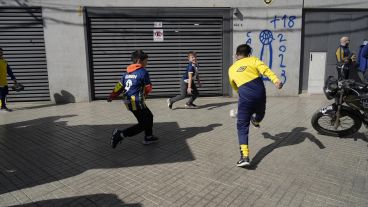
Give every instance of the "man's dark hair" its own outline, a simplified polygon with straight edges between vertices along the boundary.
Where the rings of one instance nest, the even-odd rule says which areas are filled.
[[[0,46],[0,51],[4,51],[3,50]]]
[[[140,60],[142,61],[148,58],[148,55],[147,54],[142,51],[144,50],[138,50],[134,51],[131,55],[131,59],[133,63],[137,63],[139,59]]]
[[[247,57],[252,53],[252,49],[249,45],[245,44],[240,45],[238,46],[236,51],[236,55],[241,56]]]

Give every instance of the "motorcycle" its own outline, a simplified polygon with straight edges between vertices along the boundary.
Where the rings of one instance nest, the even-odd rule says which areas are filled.
[[[363,123],[368,128],[368,86],[350,79],[339,78],[339,80],[332,76],[329,76],[326,80],[323,89],[325,95],[328,100],[334,99],[334,103],[328,106],[322,108],[316,112],[314,114],[311,120],[311,124],[315,130],[324,135],[341,137],[351,135],[357,132],[361,127]],[[345,69],[342,66],[341,70]]]

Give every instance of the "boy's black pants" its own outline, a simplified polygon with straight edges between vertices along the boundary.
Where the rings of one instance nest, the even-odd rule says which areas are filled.
[[[145,136],[152,136],[153,119],[153,115],[151,111],[150,111],[148,107],[139,110],[131,111],[134,115],[138,121],[138,124],[132,126],[124,130],[123,131],[123,135],[129,137],[133,136],[143,131],[145,131]]]
[[[185,98],[187,94],[188,83],[186,83],[182,78],[181,81],[181,86],[180,95],[178,95],[170,99],[170,102],[173,103],[174,103]],[[193,80],[191,85],[192,87],[192,95],[191,93],[190,98],[187,103],[192,104],[197,97],[198,97],[199,93],[197,88],[194,82]]]

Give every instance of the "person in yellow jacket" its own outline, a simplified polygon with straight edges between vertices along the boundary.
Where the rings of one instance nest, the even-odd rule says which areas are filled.
[[[17,83],[16,79],[12,71],[7,62],[3,57],[3,50],[4,49],[0,48],[0,111],[5,112],[10,112],[11,110],[7,108],[6,103],[6,97],[8,93],[8,86],[7,75],[9,75],[14,82],[14,84],[18,84]]]
[[[251,122],[255,127],[259,127],[259,124],[262,120],[264,118],[266,106],[266,94],[265,87],[263,82],[262,75],[268,77],[278,89],[282,89],[282,83],[279,78],[275,75],[267,65],[258,58],[251,55],[252,48],[246,44],[242,44],[237,47],[236,54],[236,61],[229,69],[228,73],[231,86],[239,95],[237,121],[237,127],[241,158],[237,163],[238,168],[250,165],[248,142],[249,126]]]
[[[336,51],[335,55],[336,55],[337,66],[338,76],[339,79],[348,79],[349,77],[349,71],[355,69],[354,67],[356,62],[356,55],[350,51],[349,46],[350,41],[349,37],[345,37],[345,36],[340,38],[340,44]],[[344,65],[343,70],[340,69],[342,65]]]

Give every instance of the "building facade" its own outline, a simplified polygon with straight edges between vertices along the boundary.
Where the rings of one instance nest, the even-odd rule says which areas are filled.
[[[203,83],[200,93],[207,96],[233,95],[227,79],[227,69],[234,60],[234,51],[239,44],[248,43],[253,49],[253,54],[265,62],[284,82],[284,90],[276,90],[269,81],[265,80],[268,95],[279,96],[295,96],[303,92],[317,93],[326,76],[335,73],[335,52],[341,36],[349,36],[351,40],[351,50],[357,53],[358,47],[368,35],[368,2],[364,0],[343,1],[339,0],[246,0],[208,0],[193,2],[173,0],[139,1],[115,0],[104,1],[96,0],[65,0],[61,1],[49,0],[2,0],[0,4],[0,37],[0,45],[4,50],[4,54],[18,79],[25,85],[27,90],[16,94],[10,94],[9,99],[13,101],[25,101],[48,100],[59,102],[80,102],[106,98],[108,94],[130,60],[129,54],[135,49],[142,49],[149,54],[149,70],[154,87],[152,95],[158,97],[171,96],[178,92],[179,79],[183,73],[186,62],[186,53],[192,50],[198,52],[201,78]]]

